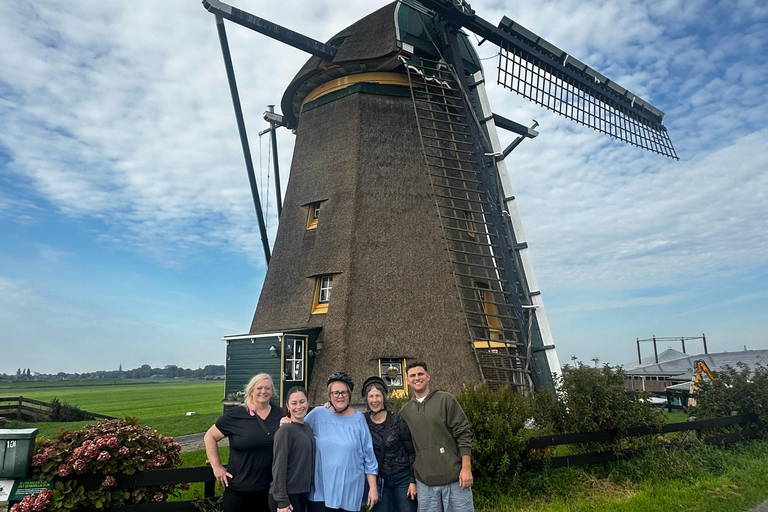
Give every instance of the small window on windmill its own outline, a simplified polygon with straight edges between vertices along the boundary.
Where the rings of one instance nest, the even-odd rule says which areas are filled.
[[[323,276],[318,276],[316,279],[315,291],[313,303],[312,314],[323,314],[327,312],[331,294],[333,277],[332,275],[325,275]]]
[[[502,325],[500,320],[497,306],[494,299],[494,295],[486,283],[476,282],[478,300],[480,301],[484,315],[483,317],[488,328],[488,341],[499,341],[502,337]]]
[[[316,202],[308,204],[308,213],[306,229],[308,230],[316,228],[318,224],[319,214],[320,210],[321,202]]]
[[[474,227],[472,212],[464,210],[464,214],[465,222],[468,235],[472,238],[475,238],[475,234]]]
[[[397,389],[404,389],[403,366],[403,359],[379,359],[380,371],[380,375],[387,384],[390,390]]]
[[[292,338],[286,337],[284,348],[285,352],[284,369],[284,381],[304,381],[304,346],[305,340],[301,338]]]

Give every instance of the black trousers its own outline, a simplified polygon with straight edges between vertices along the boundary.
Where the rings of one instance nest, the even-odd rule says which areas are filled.
[[[308,501],[308,512],[348,512],[344,509],[326,507],[324,502]]]
[[[309,491],[304,493],[288,494],[289,501],[293,508],[293,512],[307,512],[307,507]],[[271,512],[277,512],[278,505],[271,494],[269,496],[269,504]]]
[[[253,492],[244,492],[236,491],[226,488],[223,495],[223,512],[270,512],[269,503],[269,490]]]

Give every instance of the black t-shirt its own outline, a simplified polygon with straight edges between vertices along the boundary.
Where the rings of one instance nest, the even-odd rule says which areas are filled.
[[[228,487],[234,491],[249,492],[268,490],[272,479],[273,443],[273,437],[278,428],[282,413],[279,408],[272,406],[270,413],[264,421],[269,432],[269,436],[261,426],[257,415],[251,416],[248,409],[238,405],[228,411],[216,421],[216,426],[222,434],[229,438],[230,452],[227,471],[233,475]]]

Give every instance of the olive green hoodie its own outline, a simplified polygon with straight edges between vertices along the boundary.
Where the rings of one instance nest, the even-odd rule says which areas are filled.
[[[410,429],[416,453],[414,468],[416,479],[429,486],[445,485],[458,481],[462,463],[461,457],[464,455],[471,456],[471,447],[472,439],[471,428],[464,412],[453,395],[435,389],[429,393],[422,402],[412,399],[403,406],[400,413],[407,423]]]

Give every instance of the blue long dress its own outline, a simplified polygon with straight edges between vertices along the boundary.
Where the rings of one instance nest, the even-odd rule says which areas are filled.
[[[314,481],[309,497],[309,501],[325,502],[326,507],[343,509],[349,511],[360,511],[366,474],[377,474],[378,467],[373,448],[371,436],[364,415],[357,411],[346,417],[335,414],[332,409],[317,406],[307,416],[305,421],[312,428],[316,438],[316,447]]]

